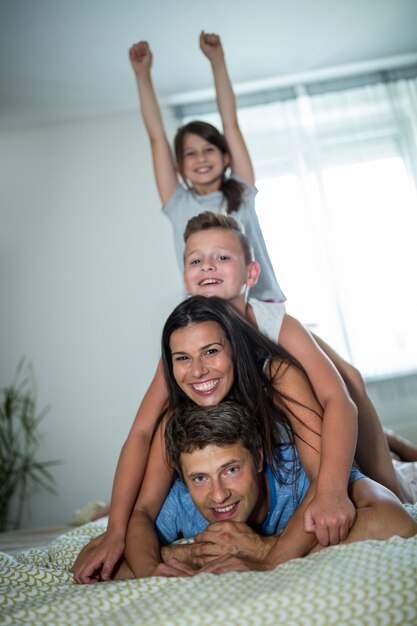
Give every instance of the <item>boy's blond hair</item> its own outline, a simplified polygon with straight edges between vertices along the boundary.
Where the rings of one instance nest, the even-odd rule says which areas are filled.
[[[239,223],[232,216],[206,211],[190,219],[187,224],[184,233],[184,241],[186,244],[190,236],[199,232],[216,228],[234,232],[240,241],[244,255],[245,262],[248,266],[254,259],[253,250]]]

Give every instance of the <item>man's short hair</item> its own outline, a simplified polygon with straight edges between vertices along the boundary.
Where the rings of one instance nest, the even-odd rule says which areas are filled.
[[[243,251],[246,265],[249,265],[254,259],[254,255],[252,247],[247,237],[244,233],[241,226],[237,220],[231,216],[218,213],[214,213],[209,211],[205,211],[190,219],[187,224],[184,233],[184,241],[186,244],[190,236],[199,232],[216,228],[234,232],[240,241]]]
[[[167,421],[165,432],[165,444],[170,463],[183,480],[180,459],[182,453],[190,453],[198,449],[202,449],[209,445],[213,445],[221,447],[234,444],[239,441],[252,455],[256,464],[259,460],[259,452],[262,448],[262,439],[255,418],[241,405],[232,401],[224,401],[218,405],[205,407],[190,403],[182,404]]]

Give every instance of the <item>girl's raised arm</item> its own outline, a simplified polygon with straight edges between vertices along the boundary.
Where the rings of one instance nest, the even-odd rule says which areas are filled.
[[[152,153],[154,173],[161,202],[166,205],[174,192],[178,183],[175,166],[170,148],[165,132],[161,114],[154,90],[151,76],[152,54],[147,42],[142,41],[133,45],[129,51],[129,58],[136,77],[138,91],[142,115],[150,140]]]
[[[231,166],[233,173],[240,177],[249,185],[253,185],[255,181],[253,168],[249,153],[238,124],[235,96],[227,70],[222,45],[219,36],[215,34],[208,34],[202,31],[200,35],[200,47],[202,51],[211,63],[214,79],[217,103],[223,126],[224,134],[229,147],[231,159]]]

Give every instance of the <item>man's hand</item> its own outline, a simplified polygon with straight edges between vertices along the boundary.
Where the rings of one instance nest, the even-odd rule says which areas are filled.
[[[152,575],[158,577],[176,577],[193,576],[197,573],[195,569],[183,562],[175,558],[173,558],[166,563],[164,562],[159,564]]]
[[[230,572],[261,571],[266,571],[274,568],[266,562],[255,562],[233,555],[227,554],[225,555],[214,559],[209,562],[198,571],[198,573],[203,573],[222,574]]]
[[[109,580],[113,571],[115,566],[123,554],[125,546],[125,541],[119,537],[112,536],[106,532],[94,539],[81,550],[70,570],[74,575],[75,582],[82,584],[92,583]]]
[[[314,497],[307,507],[304,514],[304,530],[309,533],[314,533],[319,543],[324,546],[337,544],[341,541],[345,540],[356,518],[356,509],[346,493],[337,497],[333,494],[330,496],[326,496],[317,491]]]
[[[191,550],[192,544],[188,543],[183,544],[179,543],[177,544],[172,544],[168,546],[161,547],[161,558],[164,563],[168,563],[174,559],[180,561],[189,565],[193,567],[192,559],[192,555]]]
[[[256,563],[262,562],[267,556],[271,548],[277,541],[277,537],[264,537],[259,535],[243,522],[218,522],[208,525],[205,531],[196,536],[195,543],[190,545],[191,562],[193,566],[203,567],[209,562],[221,556],[232,555],[239,557],[242,559]]]
[[[129,50],[129,56],[132,67],[136,75],[139,76],[144,73],[149,71],[152,65],[152,54],[150,49],[148,43],[144,41],[140,41],[132,46]]]

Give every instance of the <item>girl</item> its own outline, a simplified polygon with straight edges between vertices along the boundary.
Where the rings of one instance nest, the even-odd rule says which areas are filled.
[[[261,300],[271,300],[282,302],[286,299],[277,282],[266,248],[255,210],[255,197],[257,192],[251,160],[238,124],[235,99],[226,67],[222,45],[219,36],[202,32],[200,36],[200,47],[211,63],[216,88],[217,102],[222,120],[224,135],[207,122],[194,121],[179,129],[174,141],[174,147],[177,164],[174,163],[151,80],[152,55],[147,42],[139,42],[130,48],[130,59],[136,77],[143,119],[150,138],[155,178],[163,209],[173,225],[176,252],[179,265],[182,271],[183,237],[184,229],[189,219],[205,210],[229,212],[242,223],[244,230],[254,249],[255,257],[262,267],[260,278],[250,295]],[[177,172],[181,175],[185,187],[178,183]]]

